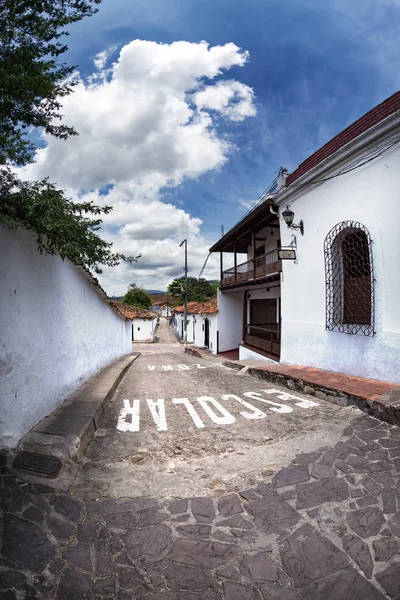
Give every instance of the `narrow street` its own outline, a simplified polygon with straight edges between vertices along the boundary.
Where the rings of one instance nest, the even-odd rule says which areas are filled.
[[[165,321],[161,320],[159,344],[135,344],[134,350],[141,353],[119,385],[81,464],[64,472],[56,482],[28,483],[3,466],[0,493],[3,514],[0,600],[42,599],[201,600],[376,600],[399,599],[400,517],[400,430],[365,415],[353,407],[341,407],[276,386],[222,366],[218,357],[208,361],[186,354]]]

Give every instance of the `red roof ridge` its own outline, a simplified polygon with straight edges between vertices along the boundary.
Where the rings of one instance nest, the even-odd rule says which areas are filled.
[[[289,186],[306,173],[360,135],[365,132],[391,115],[400,110],[400,90],[366,113],[335,136],[300,164],[286,179],[286,185]]]

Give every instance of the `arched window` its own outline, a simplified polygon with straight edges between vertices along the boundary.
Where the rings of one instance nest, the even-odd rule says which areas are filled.
[[[374,282],[371,240],[368,230],[361,223],[350,221],[344,221],[334,226],[326,237],[324,245],[326,284],[326,330],[370,336],[374,335]]]

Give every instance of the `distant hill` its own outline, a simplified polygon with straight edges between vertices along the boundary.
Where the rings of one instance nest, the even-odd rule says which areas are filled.
[[[162,294],[166,294],[166,292],[165,291],[155,290],[145,290],[148,294],[153,295]]]

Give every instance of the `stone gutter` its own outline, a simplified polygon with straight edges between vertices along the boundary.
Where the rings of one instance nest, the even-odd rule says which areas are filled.
[[[73,460],[77,462],[81,461],[96,430],[101,416],[106,410],[119,383],[134,361],[139,357],[141,353],[136,353],[124,357],[94,375],[62,402],[60,406],[25,435],[19,444],[18,451],[30,452],[54,456],[62,460]]]

